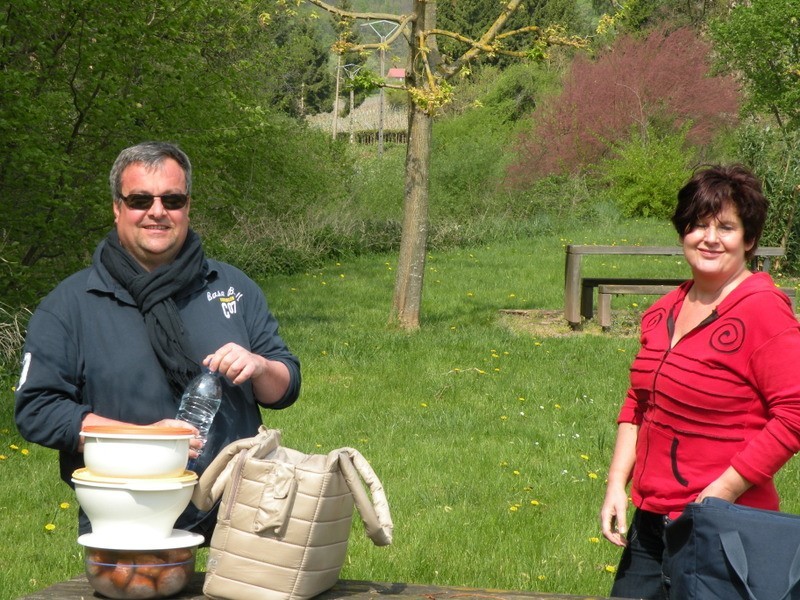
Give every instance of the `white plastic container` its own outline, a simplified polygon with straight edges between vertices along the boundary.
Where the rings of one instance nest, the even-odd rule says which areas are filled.
[[[73,474],[72,481],[75,486],[77,500],[91,522],[92,532],[98,536],[111,537],[135,544],[168,538],[172,533],[175,522],[190,501],[198,475],[187,470],[181,477],[153,479],[122,479],[98,477],[87,469],[78,469]]]
[[[93,475],[104,477],[129,478],[169,478],[183,475],[189,457],[189,442],[193,435],[191,429],[176,427],[133,426],[86,426],[80,434],[84,439],[84,461],[87,468]]]

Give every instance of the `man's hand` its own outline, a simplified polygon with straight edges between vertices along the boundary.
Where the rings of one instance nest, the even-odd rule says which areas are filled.
[[[228,342],[214,353],[206,357],[203,364],[211,370],[218,372],[235,385],[240,385],[248,381],[252,382],[254,394],[259,403],[267,405],[277,402],[282,398],[289,386],[290,380],[290,373],[288,367],[282,362],[268,359],[260,355],[250,352],[238,344]]]

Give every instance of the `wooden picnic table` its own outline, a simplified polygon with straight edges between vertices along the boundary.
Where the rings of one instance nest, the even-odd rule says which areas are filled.
[[[641,246],[619,245],[577,245],[571,244],[566,246],[564,311],[566,320],[573,329],[581,329],[582,318],[591,319],[593,315],[594,289],[600,285],[608,284],[655,285],[667,285],[676,286],[686,279],[654,278],[639,278],[625,277],[614,274],[614,276],[585,278],[582,274],[582,258],[587,255],[672,256],[684,255],[682,246]],[[771,264],[771,259],[785,255],[784,249],[777,247],[758,247],[751,268],[768,271]]]
[[[318,596],[314,600],[376,600],[383,597],[395,596],[399,600],[446,600],[450,599],[467,600],[600,600],[606,597],[592,596],[583,596],[516,591],[503,591],[467,588],[430,586],[401,583],[384,583],[349,580],[340,580],[332,589]],[[85,600],[102,597],[95,594],[84,574],[68,581],[56,584],[19,600]],[[172,598],[176,600],[202,600],[206,598],[201,591],[205,573],[197,572],[185,590]]]

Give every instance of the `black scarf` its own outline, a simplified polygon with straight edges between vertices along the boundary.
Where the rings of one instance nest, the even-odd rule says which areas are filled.
[[[99,258],[111,275],[130,293],[144,318],[150,342],[176,396],[180,396],[189,380],[200,371],[199,365],[189,357],[184,327],[174,299],[182,291],[204,276],[206,272],[205,258],[199,236],[190,229],[186,241],[174,261],[148,272],[122,247],[116,229],[109,232]]]

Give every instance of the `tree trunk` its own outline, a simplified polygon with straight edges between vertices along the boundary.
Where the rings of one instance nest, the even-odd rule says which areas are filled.
[[[410,109],[405,170],[404,213],[399,256],[393,300],[389,322],[407,330],[415,330],[419,328],[428,231],[429,183],[432,123],[432,117],[413,102]],[[417,17],[412,26],[409,78],[408,84],[417,87],[428,87],[420,61],[415,59],[420,53],[419,32],[435,27],[435,2],[424,2],[416,1],[413,6]],[[427,51],[436,52],[435,41],[430,43]]]
[[[419,328],[428,231],[429,183],[428,175],[429,171],[432,124],[432,117],[413,104],[409,120],[405,175],[404,214],[401,238],[401,242],[390,322],[396,323],[403,329],[414,330]]]

